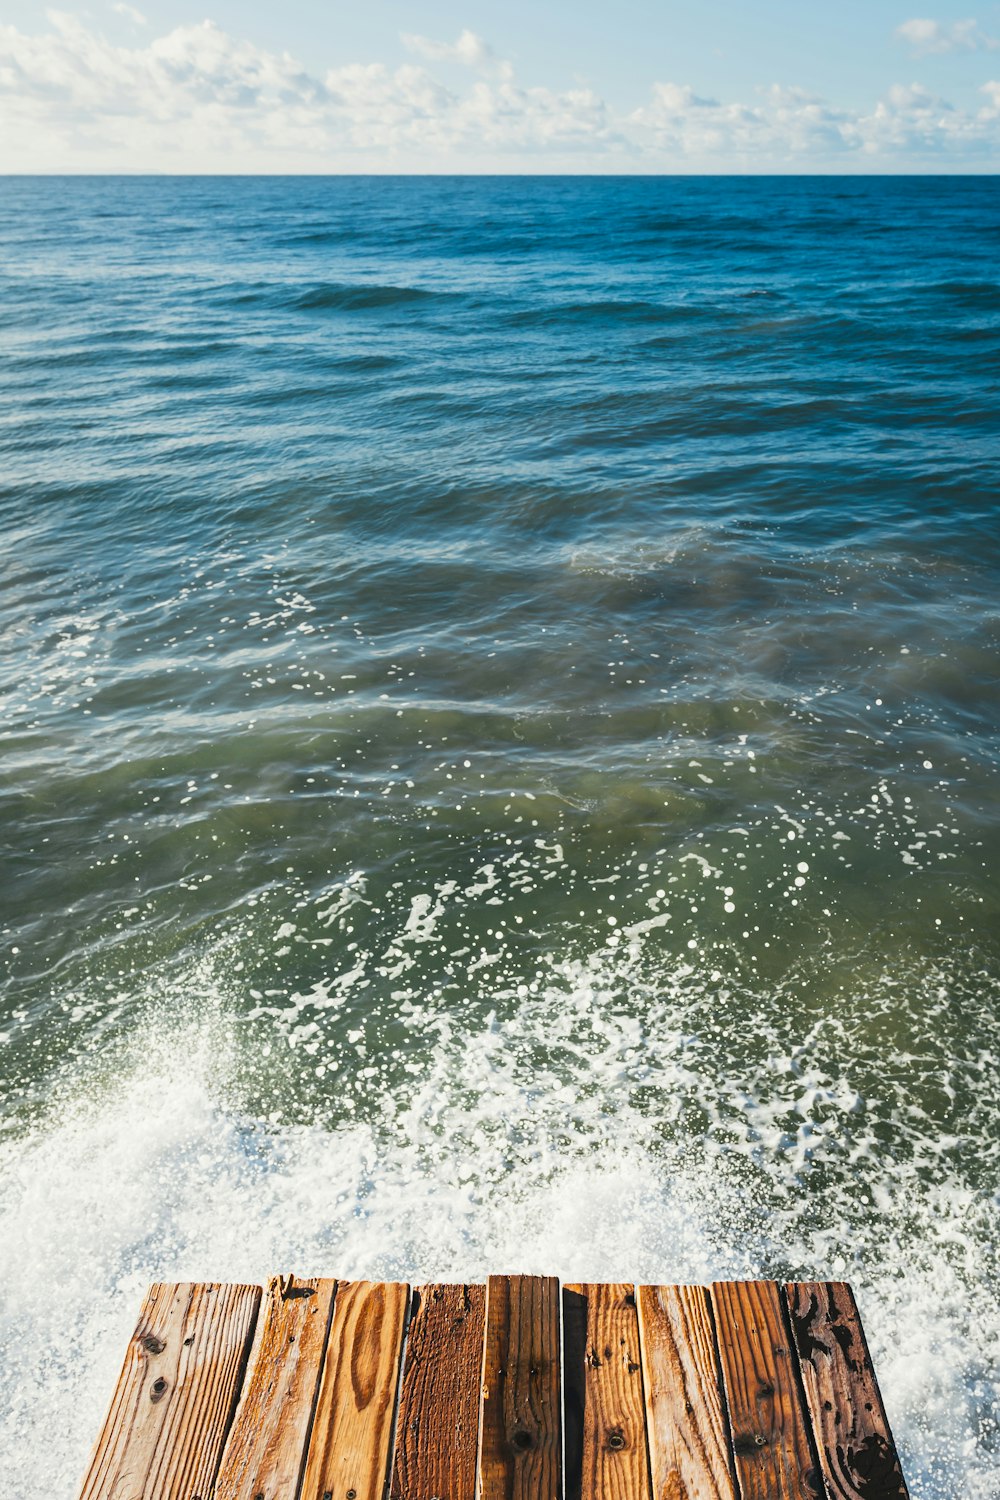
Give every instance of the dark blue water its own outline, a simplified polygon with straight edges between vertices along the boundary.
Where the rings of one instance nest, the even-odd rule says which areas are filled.
[[[256,1278],[275,1269],[435,1279],[519,1266],[583,1279],[702,1280],[714,1275],[845,1276],[855,1283],[915,1497],[996,1496],[999,901],[998,896],[1000,186],[994,179],[7,179],[0,182],[0,455],[3,900],[0,1429],[19,1498],[72,1493],[142,1291],[152,1277]]]

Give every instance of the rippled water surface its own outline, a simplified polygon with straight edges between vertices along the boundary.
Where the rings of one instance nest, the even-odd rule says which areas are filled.
[[[1000,186],[996,180],[12,180],[0,181],[0,450],[3,901],[0,1443],[16,1500],[72,1494],[145,1285],[152,1277],[257,1278],[277,1269],[433,1280],[522,1267],[580,1279],[845,1276],[855,1284],[914,1496],[989,1500],[997,1485],[1000,940],[998,868]]]

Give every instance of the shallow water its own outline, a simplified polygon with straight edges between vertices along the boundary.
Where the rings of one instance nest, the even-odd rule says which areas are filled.
[[[15,1497],[72,1495],[145,1285],[152,1277],[259,1278],[274,1270],[437,1279],[519,1268],[585,1279],[843,1275],[855,1285],[914,1497],[997,1496],[999,906],[997,732],[1000,553],[995,412],[1000,326],[1000,188],[994,180],[9,179],[0,183],[0,441],[3,896],[0,1447]]]

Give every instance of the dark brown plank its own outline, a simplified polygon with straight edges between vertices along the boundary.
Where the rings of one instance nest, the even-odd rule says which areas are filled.
[[[301,1478],[317,1395],[336,1288],[335,1280],[300,1280],[290,1276],[274,1277],[266,1288],[253,1357],[216,1481],[215,1500],[294,1500]]]
[[[707,1290],[700,1286],[641,1286],[637,1291],[649,1450],[654,1500],[737,1500],[713,1325]]]
[[[434,1285],[417,1288],[407,1338],[404,1373],[396,1426],[396,1444],[391,1490],[392,1500],[476,1500],[478,1432],[485,1321],[485,1286]]]
[[[81,1491],[81,1500],[192,1500],[210,1495],[249,1353],[261,1291],[259,1286],[186,1283],[152,1285],[143,1305],[103,1429],[99,1437]]]
[[[301,1490],[301,1500],[382,1500],[387,1479],[389,1456],[409,1288],[395,1283],[339,1282]]]
[[[759,1282],[714,1283],[711,1296],[728,1408],[734,1462],[743,1500],[818,1500],[823,1491],[811,1449],[808,1426],[778,1284]]]
[[[786,1285],[793,1340],[799,1358],[804,1390],[820,1462],[830,1496],[838,1500],[909,1500],[853,1294],[846,1283],[800,1283]]]
[[[568,1500],[650,1500],[650,1479],[646,1437],[638,1320],[633,1284],[574,1284],[563,1289],[564,1374],[567,1436],[573,1431],[573,1441],[567,1443],[566,1495]],[[570,1404],[577,1406],[571,1417]]]
[[[559,1284],[555,1278],[491,1276],[487,1284],[486,1329],[483,1372],[480,1455],[480,1500],[558,1500],[561,1486],[560,1356],[559,1345]]]

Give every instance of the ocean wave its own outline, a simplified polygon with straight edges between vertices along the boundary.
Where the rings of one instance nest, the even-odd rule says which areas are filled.
[[[359,311],[378,310],[439,301],[445,294],[418,287],[392,285],[319,283],[299,292],[289,294],[289,305],[304,311]]]
[[[717,317],[723,309],[713,304],[676,303],[670,304],[646,300],[606,299],[555,304],[540,304],[530,308],[511,311],[506,316],[506,321],[515,326],[542,327],[556,323],[577,324],[652,324],[695,321]]]
[[[958,305],[978,311],[991,311],[1000,310],[1000,284],[994,281],[984,280],[945,280],[929,284],[925,289]]]

